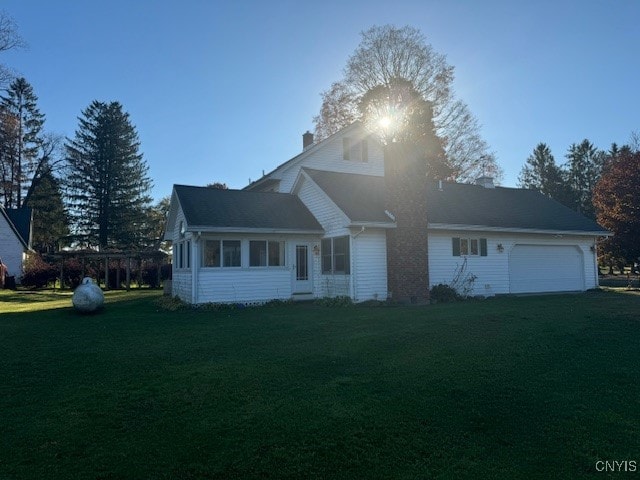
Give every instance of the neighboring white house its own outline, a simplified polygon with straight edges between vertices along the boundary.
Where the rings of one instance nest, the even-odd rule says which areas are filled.
[[[30,208],[12,209],[5,209],[0,206],[0,258],[7,268],[7,272],[9,276],[14,276],[18,283],[23,273],[23,265],[31,245],[32,216],[32,212]]]
[[[390,248],[391,236],[404,226],[389,208],[388,193],[390,182],[385,181],[385,156],[382,146],[365,132],[358,122],[315,145],[309,132],[303,136],[303,152],[242,190],[224,190],[174,185],[166,238],[173,241],[173,294],[190,303],[220,302],[258,303],[273,299],[302,299],[346,295],[355,301],[386,300],[391,294],[391,274],[399,293],[410,277],[396,270],[411,267],[412,252]],[[426,184],[426,230],[420,244],[428,251],[428,265],[419,266],[427,286],[451,282],[458,272],[475,277],[471,294],[486,296],[511,293],[566,291],[583,291],[598,286],[596,241],[609,233],[585,217],[536,192],[520,189],[495,187],[490,179],[484,178],[476,185],[436,182]],[[390,258],[400,250],[403,259]],[[409,197],[404,200],[410,204],[416,200]]]

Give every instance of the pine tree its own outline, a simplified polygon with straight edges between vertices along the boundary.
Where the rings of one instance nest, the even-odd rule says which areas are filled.
[[[572,208],[589,217],[595,219],[595,210],[592,203],[592,192],[599,178],[606,159],[606,154],[595,147],[592,143],[585,139],[579,144],[572,144],[566,156],[568,160],[566,167],[567,169],[567,185],[573,196],[573,203]]]
[[[37,98],[31,85],[23,78],[17,78],[9,87],[6,95],[0,98],[0,114],[2,145],[0,154],[3,195],[5,207],[12,207],[21,208],[23,201],[23,195],[29,187],[29,180],[33,175],[37,167],[37,156],[41,140],[40,136],[44,122],[44,115],[40,113],[37,107]]]
[[[518,177],[519,186],[523,188],[538,190],[542,194],[554,199],[568,206],[573,206],[573,197],[567,187],[565,175],[561,168],[556,164],[555,159],[548,145],[544,143],[539,143],[528,158]]]
[[[143,230],[141,226],[145,221],[144,213],[152,200],[148,194],[152,184],[148,174],[148,167],[139,150],[140,145],[136,130],[119,102],[109,103],[94,101],[82,113],[74,139],[67,142],[66,147],[69,168],[66,183],[69,211],[77,240],[88,246],[97,246],[101,249],[112,248],[137,248],[142,242]]]
[[[33,209],[33,236],[32,243],[33,249],[40,253],[53,253],[59,250],[69,234],[68,218],[63,201],[60,183],[48,168],[34,188],[25,205]]]

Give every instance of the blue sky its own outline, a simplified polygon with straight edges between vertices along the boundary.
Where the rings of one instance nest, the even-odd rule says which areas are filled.
[[[121,0],[99,1],[45,0],[1,0],[0,8],[13,17],[30,48],[0,55],[0,60],[26,78],[34,87],[49,130],[72,138],[80,112],[94,100],[121,102],[137,128],[155,186],[152,193],[156,199],[169,194],[173,183],[200,185],[218,181],[238,189],[301,151],[303,131],[314,129],[312,119],[320,108],[320,93],[341,77],[346,60],[359,44],[360,32],[378,24],[410,25],[421,30],[429,43],[455,67],[454,88],[482,124],[482,133],[504,170],[503,186],[515,186],[520,169],[537,143],[546,141],[560,164],[570,144],[588,138],[598,147],[607,150],[612,142],[626,143],[632,131],[640,131],[640,62],[640,2],[634,1],[376,1],[293,1]]]

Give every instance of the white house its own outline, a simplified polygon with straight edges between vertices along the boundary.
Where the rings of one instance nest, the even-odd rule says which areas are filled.
[[[16,277],[18,283],[23,272],[23,265],[31,245],[32,219],[32,212],[30,208],[12,209],[5,209],[0,206],[0,258],[7,268],[7,275]]]
[[[534,191],[497,187],[486,177],[476,185],[426,181],[416,168],[425,163],[405,150],[385,149],[357,122],[315,145],[311,133],[303,135],[303,152],[242,190],[224,190],[176,185],[173,190],[166,237],[174,242],[173,294],[190,303],[221,302],[258,303],[273,299],[302,299],[346,295],[357,301],[395,299],[417,302],[428,301],[428,288],[440,283],[450,283],[459,272],[474,277],[471,294],[484,296],[530,292],[583,291],[598,286],[596,241],[609,233],[591,220]]]

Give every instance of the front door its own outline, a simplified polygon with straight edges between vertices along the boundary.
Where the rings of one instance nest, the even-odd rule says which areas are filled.
[[[313,292],[312,283],[312,266],[311,249],[309,244],[295,243],[294,257],[293,280],[294,283],[293,294],[310,294]]]

